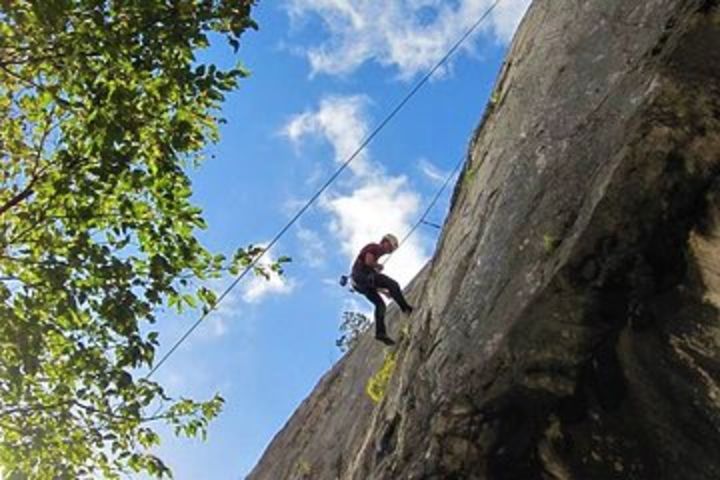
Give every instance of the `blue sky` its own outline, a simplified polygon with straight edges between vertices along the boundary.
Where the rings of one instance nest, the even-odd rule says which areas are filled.
[[[335,345],[342,311],[350,309],[368,310],[364,301],[337,286],[337,277],[346,272],[356,249],[390,231],[402,237],[423,211],[445,176],[466,152],[467,143],[480,118],[512,34],[529,0],[502,0],[494,13],[444,70],[416,96],[270,254],[292,256],[284,277],[270,280],[245,279],[154,376],[175,396],[206,398],[219,391],[227,401],[223,414],[211,425],[208,441],[176,439],[168,434],[156,452],[171,466],[177,479],[239,479],[248,474],[269,442],[340,354]],[[409,89],[488,6],[491,0],[356,0],[264,0],[253,11],[261,30],[245,34],[238,57],[253,74],[225,102],[222,140],[208,150],[215,156],[192,173],[195,202],[203,208],[209,227],[200,237],[211,250],[230,253],[239,246],[267,242]],[[438,232],[425,226],[395,256],[386,271],[405,284],[431,255]],[[195,319],[170,317],[160,323],[161,343],[167,349]],[[198,58],[228,66],[238,60],[221,41]],[[448,207],[449,189],[427,219],[441,224]],[[231,280],[227,279],[215,285],[220,289]]]

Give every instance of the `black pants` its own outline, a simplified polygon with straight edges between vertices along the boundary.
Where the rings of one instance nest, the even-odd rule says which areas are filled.
[[[391,297],[403,311],[410,307],[403,295],[398,283],[394,280],[386,275],[379,273],[353,273],[353,279],[355,283],[356,291],[364,295],[375,307],[375,325],[376,335],[386,335],[386,329],[384,319],[386,308],[385,302],[378,292],[378,289],[386,289],[389,293]]]

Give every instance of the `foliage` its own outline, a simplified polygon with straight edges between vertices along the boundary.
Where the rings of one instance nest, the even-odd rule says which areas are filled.
[[[408,339],[410,334],[410,328],[411,326],[409,322],[408,322],[400,329],[399,334],[399,339],[402,340]]]
[[[166,305],[180,311],[187,307],[210,308],[217,298],[201,282],[248,265],[262,250],[256,247],[239,250],[231,259],[209,253],[195,237],[195,231],[206,226],[199,209],[190,203],[191,185],[184,169],[200,164],[206,144],[218,140],[218,109],[225,95],[247,74],[241,67],[226,69],[197,63],[193,52],[209,46],[209,35],[226,40],[236,52],[242,32],[256,26],[249,14],[255,0],[6,0],[0,3],[0,336],[0,465],[8,478],[117,478],[127,471],[143,471],[158,478],[171,474],[161,460],[148,452],[160,441],[152,427],[154,419],[170,423],[180,435],[204,435],[209,421],[219,413],[223,400],[218,396],[204,403],[186,399],[172,402],[158,383],[137,373],[153,364],[159,335],[151,329]],[[150,417],[143,412],[159,403],[170,406]]]
[[[386,352],[382,366],[368,381],[366,388],[366,392],[373,402],[378,403],[382,400],[385,394],[387,386],[394,372],[396,364],[396,350],[391,350]]]
[[[543,250],[549,254],[554,252],[559,246],[561,242],[557,237],[548,234],[544,234],[542,239],[543,243]]]
[[[311,479],[312,477],[312,467],[310,463],[304,459],[300,459],[296,467],[296,472],[293,478],[297,478],[298,480]]]
[[[339,328],[341,335],[336,341],[336,345],[342,352],[346,352],[352,350],[359,340],[361,335],[372,325],[372,321],[365,315],[359,312],[347,311],[343,313],[343,320]]]
[[[498,90],[494,90],[496,91],[493,91],[489,99],[487,109],[494,109],[497,105],[500,99],[500,91]]]

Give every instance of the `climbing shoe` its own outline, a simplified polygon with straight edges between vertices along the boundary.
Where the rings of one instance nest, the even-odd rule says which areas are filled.
[[[414,310],[414,307],[408,304],[408,305],[401,309],[403,313],[407,314],[408,315],[412,314]]]
[[[386,334],[376,334],[375,338],[380,341],[389,346],[395,344],[395,341]]]

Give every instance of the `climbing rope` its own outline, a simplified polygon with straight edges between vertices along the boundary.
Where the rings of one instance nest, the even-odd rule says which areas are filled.
[[[437,229],[442,229],[441,225],[426,221],[427,217],[445,190],[464,162],[464,157],[461,158],[450,173],[446,177],[443,183],[430,202],[423,213],[417,221],[406,234],[398,244],[398,247],[389,254],[380,262],[383,266],[387,264],[395,252],[400,249],[403,244],[411,237],[420,225],[426,225],[431,226]],[[351,274],[345,274],[340,277],[340,285],[344,287],[347,286],[350,291],[354,293],[355,289],[351,279]]]
[[[397,248],[386,257],[383,263],[384,266],[389,262],[395,252],[401,248],[403,244],[407,241],[422,224],[427,224],[439,229],[442,228],[441,226],[430,222],[425,221],[429,214],[454,176],[456,175],[460,168],[464,163],[465,158],[463,155],[457,163],[452,171],[448,174],[443,183],[434,196],[419,219],[417,221],[406,234],[399,243]]]
[[[253,270],[264,256],[284,235],[323,193],[396,115],[405,105],[429,80],[436,73],[475,30],[485,21],[501,0],[495,0],[482,14],[478,19],[451,47],[446,53],[414,86],[371,132],[321,187],[298,211],[272,239],[259,255],[243,270],[217,298],[213,305],[206,309],[202,314],[158,361],[144,378],[149,379],[173,354],[197,328],[209,314],[216,310],[219,305],[246,275]],[[410,236],[420,224],[419,221],[400,243],[399,248]],[[438,200],[434,199],[432,206]],[[439,194],[435,196],[439,198]]]

